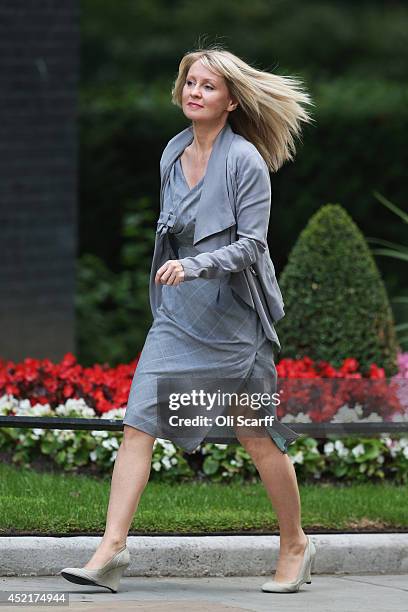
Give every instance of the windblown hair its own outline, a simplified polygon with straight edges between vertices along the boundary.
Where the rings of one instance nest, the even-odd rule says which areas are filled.
[[[309,95],[305,92],[301,81],[297,77],[282,76],[256,69],[232,53],[215,45],[211,47],[186,53],[181,60],[177,77],[172,88],[172,103],[182,108],[182,92],[189,69],[195,61],[200,60],[204,66],[225,79],[230,95],[238,104],[235,110],[230,112],[228,120],[234,132],[238,133],[254,144],[264,159],[270,171],[275,172],[288,160],[293,160],[296,153],[294,136],[300,136],[301,130],[300,122],[310,123],[315,121],[300,104],[314,105]]]

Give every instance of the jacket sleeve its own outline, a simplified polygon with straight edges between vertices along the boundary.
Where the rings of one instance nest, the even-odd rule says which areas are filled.
[[[179,259],[184,269],[184,281],[192,280],[199,277],[206,278],[214,278],[223,276],[231,272],[238,272],[253,264],[267,248],[267,235],[270,211],[271,193],[271,187],[268,169],[265,162],[260,156],[252,154],[241,159],[237,165],[236,214],[238,239],[231,244],[220,248],[213,251]]]

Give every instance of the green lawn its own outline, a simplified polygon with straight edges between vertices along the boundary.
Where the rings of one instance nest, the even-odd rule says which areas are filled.
[[[46,474],[2,464],[0,468],[0,535],[28,533],[61,535],[81,532],[103,535],[109,492],[110,480],[102,481],[88,476]],[[162,484],[150,482],[144,490],[130,533],[196,533],[268,531],[275,533],[279,525],[262,483],[249,485],[189,483],[181,484]],[[408,528],[408,486],[394,486],[390,484],[365,484],[348,487],[340,486],[300,485],[302,508],[302,525],[305,530],[332,529],[339,531]]]

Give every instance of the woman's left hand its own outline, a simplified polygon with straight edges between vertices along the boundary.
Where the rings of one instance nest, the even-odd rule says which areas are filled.
[[[158,283],[175,286],[180,284],[184,279],[184,270],[182,264],[177,260],[168,260],[157,270],[155,278],[155,283],[158,284]]]

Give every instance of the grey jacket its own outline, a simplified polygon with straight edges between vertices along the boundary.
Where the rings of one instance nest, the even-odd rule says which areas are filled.
[[[284,305],[267,244],[267,238],[271,201],[271,188],[268,167],[256,147],[242,136],[234,132],[228,121],[215,139],[208,163],[197,213],[193,245],[201,252],[197,255],[180,259],[184,272],[184,282],[198,278],[212,278],[230,274],[229,284],[247,304],[257,310],[261,318],[267,336],[279,344],[273,324],[284,316]],[[193,140],[193,127],[189,126],[174,136],[165,147],[160,160],[161,187],[160,192],[160,214],[158,222],[150,278],[149,294],[153,318],[161,300],[161,284],[156,285],[154,280],[157,270],[166,260],[174,258],[167,233],[162,231],[164,227],[171,227],[175,219],[174,212],[163,212],[163,195],[173,162]]]

